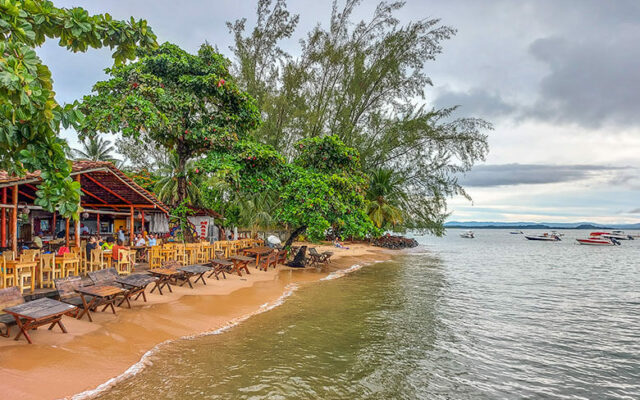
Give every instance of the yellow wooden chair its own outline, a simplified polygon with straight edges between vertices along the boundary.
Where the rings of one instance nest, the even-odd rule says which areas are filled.
[[[116,271],[121,275],[130,275],[134,268],[135,256],[136,251],[126,250],[122,250],[122,249],[118,251],[118,260],[116,266]]]
[[[27,262],[31,262],[35,261],[38,251],[35,252],[27,250],[25,250],[20,254],[19,259],[19,261]]]
[[[10,287],[16,285],[15,280],[15,272],[13,268],[7,266],[4,254],[0,258],[0,286],[4,288]],[[8,260],[11,261],[13,260]]]
[[[174,260],[184,265],[186,264],[186,256],[187,258],[185,246],[184,244],[177,244],[173,246],[175,250]],[[172,260],[168,260],[166,261],[170,261]]]
[[[60,261],[61,268],[60,268],[64,277],[68,277],[72,274],[77,277],[79,273],[79,258],[77,258],[75,254],[71,253],[64,253],[63,256],[61,263]]]
[[[91,272],[100,270],[106,268],[106,265],[103,250],[99,247],[91,250],[90,257],[87,263],[87,269],[91,271]]]
[[[39,273],[39,287],[42,288],[46,286],[49,287],[54,287],[54,279],[62,278],[62,271],[56,267],[55,258],[55,254],[43,254],[40,256]]]
[[[2,253],[2,257],[7,261],[12,261],[16,260],[16,258],[15,254],[12,250],[8,250],[3,252]]]
[[[149,251],[149,267],[150,269],[159,268],[162,266],[162,262],[165,261],[161,251],[162,247],[157,245],[156,246],[152,246]]]

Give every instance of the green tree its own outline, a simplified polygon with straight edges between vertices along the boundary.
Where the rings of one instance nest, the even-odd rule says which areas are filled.
[[[102,139],[98,137],[89,137],[82,141],[82,148],[73,150],[76,158],[93,161],[106,161],[114,163],[119,161],[111,154],[114,149],[110,141]]]
[[[324,239],[327,233],[331,232],[344,237],[363,238],[377,231],[366,214],[364,195],[366,187],[366,179],[360,170],[359,157],[355,150],[346,146],[334,135],[303,140],[296,144],[296,156],[291,164],[270,146],[247,141],[239,142],[227,152],[211,152],[197,164],[211,179],[203,185],[203,191],[219,193],[220,185],[211,183],[223,181],[225,189],[222,200],[237,204],[236,199],[276,193],[280,198],[276,206],[265,207],[274,223],[290,230],[290,236],[286,244],[290,245],[297,236],[304,233],[312,240]],[[238,223],[243,222],[242,207],[238,207]]]
[[[92,95],[84,97],[81,108],[86,115],[80,135],[88,135],[98,132],[121,133],[124,138],[130,137],[140,140],[142,135],[175,157],[175,183],[172,203],[177,204],[188,198],[189,192],[187,165],[188,161],[211,150],[228,147],[260,124],[260,115],[253,99],[237,87],[228,71],[229,61],[208,44],[203,44],[195,56],[172,44],[166,43],[153,50],[140,50],[137,62],[108,69],[111,79],[95,84]]]
[[[71,166],[65,156],[66,142],[58,137],[61,126],[67,127],[82,120],[82,114],[69,105],[61,106],[55,99],[50,70],[37,56],[35,48],[41,46],[47,38],[58,38],[60,45],[73,52],[85,51],[89,48],[108,47],[114,49],[113,56],[116,65],[134,57],[136,47],[150,48],[156,46],[156,37],[143,19],[136,22],[133,18],[128,22],[113,20],[110,15],[90,15],[80,7],[69,9],[55,7],[52,2],[39,0],[0,0],[0,109],[0,167],[15,175],[22,175],[27,171],[40,170],[43,183],[39,185],[35,203],[50,211],[56,208],[63,216],[77,218],[77,209],[80,197],[79,184],[70,179]]]
[[[341,9],[334,0],[329,26],[316,25],[301,41],[301,54],[296,59],[282,53],[277,46],[278,41],[290,37],[298,18],[287,13],[283,2],[277,2],[272,8],[269,1],[263,0],[258,8],[258,20],[270,23],[259,23],[246,35],[243,20],[229,25],[237,44],[233,47],[240,85],[262,99],[263,124],[255,133],[256,140],[272,145],[287,157],[294,157],[296,149],[292,145],[301,139],[335,134],[348,146],[355,148],[360,155],[363,169],[368,173],[384,168],[404,177],[403,189],[412,200],[405,203],[403,226],[441,233],[446,212],[446,198],[458,194],[466,195],[457,178],[460,173],[467,171],[479,160],[483,160],[488,150],[487,137],[483,132],[492,127],[481,119],[451,117],[456,108],[432,109],[424,107],[425,89],[432,84],[426,72],[426,64],[442,52],[442,43],[455,34],[455,29],[441,24],[438,19],[427,19],[401,24],[395,14],[403,7],[404,2],[380,3],[370,19],[357,22],[352,19],[360,0],[347,0]],[[255,88],[252,82],[260,79],[260,72],[272,65],[281,65],[268,85]],[[269,46],[260,46],[264,37],[270,38]],[[271,49],[268,55],[262,54]]]

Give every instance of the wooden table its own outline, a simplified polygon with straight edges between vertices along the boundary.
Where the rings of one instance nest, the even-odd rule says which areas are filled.
[[[153,276],[142,274],[136,274],[132,275],[129,275],[125,277],[119,277],[114,281],[120,284],[126,288],[128,288],[128,292],[124,299],[117,305],[119,306],[126,300],[130,308],[129,298],[136,296],[133,300],[137,300],[142,295],[144,302],[147,302],[145,291],[146,288],[149,284],[158,280],[158,278]]]
[[[163,295],[162,290],[163,287],[167,287],[172,294],[171,284],[170,286],[171,280],[175,280],[183,274],[183,272],[170,268],[156,268],[154,269],[150,269],[149,273],[158,278],[155,284],[154,288],[152,288],[151,293],[157,288],[160,294]]]
[[[136,251],[136,262],[141,261],[146,261],[147,255],[147,246],[131,246],[130,249]]]
[[[116,314],[114,304],[117,299],[117,296],[122,294],[124,290],[115,286],[105,285],[96,285],[92,286],[83,286],[75,289],[80,295],[82,300],[84,309],[79,314],[77,318],[80,319],[86,314],[92,323],[90,309],[104,305],[102,312],[104,312],[110,306],[113,314]],[[91,299],[89,303],[86,302],[86,295],[91,296]]]
[[[6,261],[6,268],[12,268],[14,272],[14,285],[19,287],[22,294],[23,289],[19,281],[19,271],[23,269],[29,269],[31,273],[31,293],[33,293],[35,289],[36,270],[38,263],[37,261],[25,261],[13,260]]]
[[[219,280],[218,276],[221,272],[224,279],[226,279],[225,270],[229,271],[232,266],[233,268],[233,264],[231,261],[220,259],[213,259],[209,262],[213,265],[213,269],[209,275],[208,278],[215,275],[216,279]]]
[[[193,275],[197,277],[193,283],[197,283],[200,279],[206,286],[206,282],[204,279],[204,274],[212,269],[203,265],[198,265],[197,264],[178,268],[178,270],[185,273],[184,277],[186,281],[181,284],[181,286],[187,282],[192,289],[193,286],[190,279]]]
[[[260,247],[249,248],[251,249],[246,249],[243,251],[245,255],[250,254],[252,254],[256,256],[256,269],[259,264],[260,258],[262,256],[267,255],[272,252],[273,252],[274,249],[264,246],[258,246]]]
[[[21,335],[24,335],[29,344],[33,344],[28,331],[36,329],[40,326],[50,324],[48,330],[52,330],[55,325],[59,326],[63,333],[68,333],[61,320],[62,316],[76,309],[77,307],[48,298],[40,298],[40,299],[4,309],[6,313],[13,315],[20,330],[14,340],[18,340]]]
[[[64,261],[76,263],[77,267],[75,268],[74,268],[76,275],[80,275],[80,259],[78,258],[65,258],[62,256],[55,256],[54,258],[54,262],[57,267],[59,264],[59,267],[63,278],[67,276],[67,269],[65,266],[63,269]]]
[[[232,260],[233,264],[233,270],[230,272],[237,272],[239,276],[243,276],[241,274],[241,270],[244,269],[248,275],[249,274],[250,274],[249,270],[247,266],[249,262],[254,261],[254,259],[249,257],[243,256],[233,256],[229,258]]]

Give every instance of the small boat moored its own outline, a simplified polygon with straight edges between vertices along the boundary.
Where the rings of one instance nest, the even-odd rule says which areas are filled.
[[[514,231],[510,231],[510,234],[523,234],[523,231],[515,230]]]
[[[523,236],[528,240],[541,241],[559,241],[561,240],[559,236],[551,234],[545,233],[541,235],[527,235]]]
[[[460,237],[463,238],[475,238],[474,232],[470,230],[460,234]]]

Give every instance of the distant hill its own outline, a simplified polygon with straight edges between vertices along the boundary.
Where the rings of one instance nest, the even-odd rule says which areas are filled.
[[[634,224],[617,224],[605,225],[588,222],[564,223],[558,223],[544,222],[540,223],[530,222],[493,222],[471,221],[462,222],[456,221],[451,221],[444,224],[445,228],[478,229],[544,229],[548,230],[559,229],[583,229],[588,230],[605,229],[627,229],[629,230],[640,229],[640,223]]]

